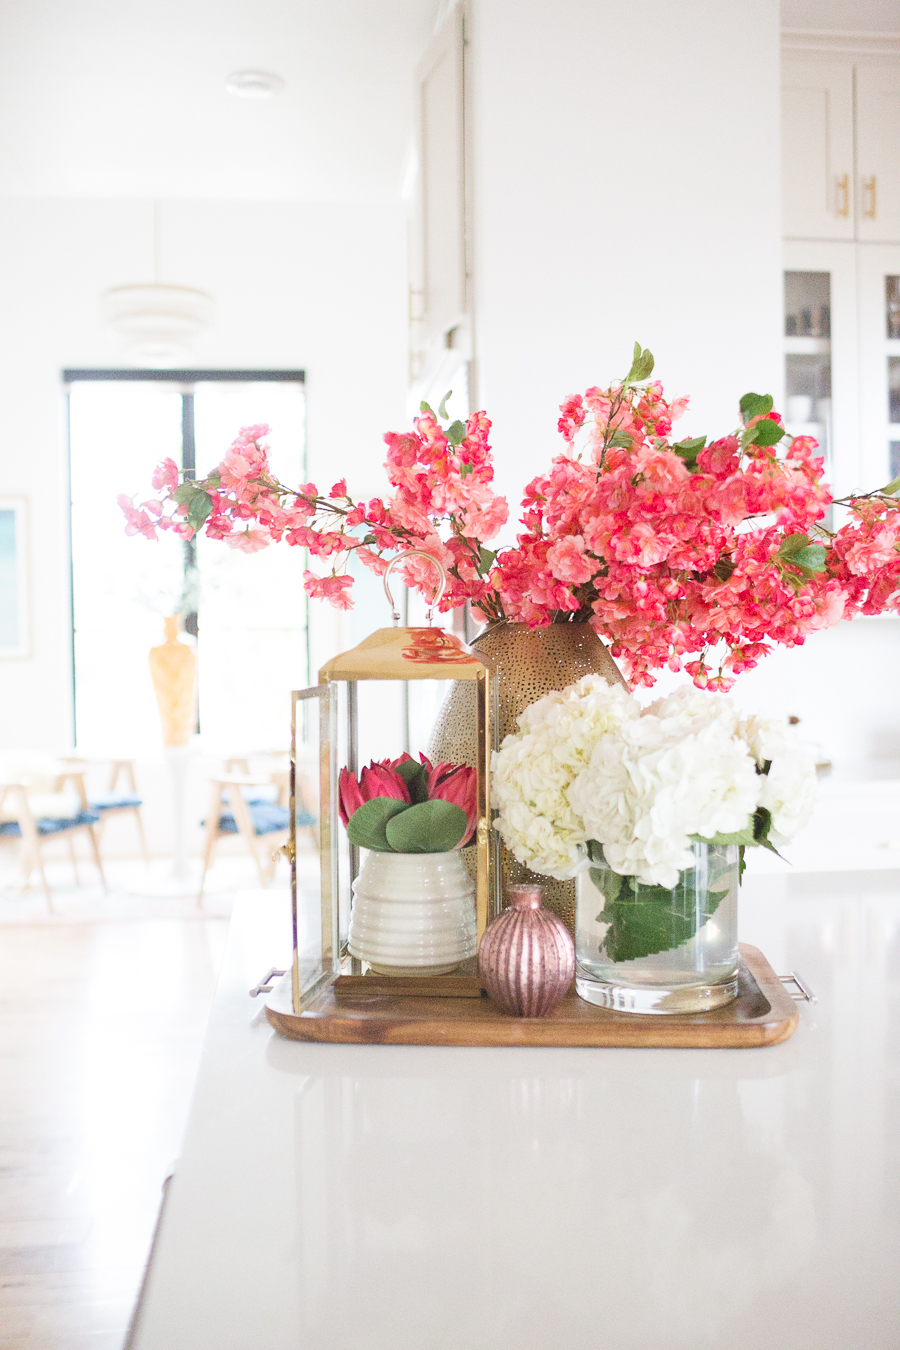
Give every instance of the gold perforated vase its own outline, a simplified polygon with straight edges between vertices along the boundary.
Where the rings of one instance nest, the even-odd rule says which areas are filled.
[[[609,684],[626,684],[607,649],[588,623],[557,623],[532,630],[526,624],[501,622],[489,626],[470,644],[493,669],[498,695],[497,723],[499,743],[517,728],[517,718],[527,706],[551,691],[563,689],[588,673],[600,674]],[[452,689],[438,715],[428,752],[433,762],[444,761],[475,765],[476,717],[474,697],[467,687],[457,686]],[[560,881],[538,876],[519,863],[502,843],[499,849],[500,891],[505,892],[511,884],[540,883],[544,906],[562,918],[571,932],[575,932],[576,890],[574,881]]]

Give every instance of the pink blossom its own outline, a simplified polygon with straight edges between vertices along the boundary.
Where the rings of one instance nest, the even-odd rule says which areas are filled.
[[[247,529],[233,532],[223,535],[224,541],[229,547],[247,554],[255,553],[268,546],[272,542],[272,537],[266,528],[250,526]]]
[[[345,497],[347,494],[347,489],[346,480],[342,478],[331,487],[329,495],[332,497]]]
[[[353,577],[332,575],[327,577],[319,577],[307,569],[304,573],[304,589],[311,598],[326,599],[333,607],[343,610],[351,609],[352,603],[349,594],[353,584]]]
[[[179,471],[175,461],[170,458],[166,458],[154,469],[151,479],[151,483],[154,489],[159,490],[164,487],[173,491],[177,488],[179,480]]]
[[[132,536],[139,534],[153,541],[158,538],[155,524],[143,509],[134,508],[132,499],[123,494],[118,494],[117,501],[126,518],[125,534]]]
[[[584,537],[568,535],[547,550],[547,562],[554,576],[561,581],[578,585],[590,580],[598,566],[594,560],[586,556]]]
[[[563,402],[560,406],[561,417],[558,423],[558,430],[569,444],[573,441],[576,431],[584,424],[586,413],[581,395],[572,395]]]

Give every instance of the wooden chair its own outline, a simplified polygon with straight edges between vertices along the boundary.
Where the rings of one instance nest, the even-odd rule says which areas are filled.
[[[24,852],[24,878],[26,887],[33,871],[38,871],[51,914],[53,912],[52,893],[45,874],[41,849],[47,839],[66,836],[77,884],[80,884],[74,844],[74,834],[81,830],[87,834],[104,891],[107,887],[94,827],[100,818],[97,812],[90,810],[82,772],[69,769],[60,776],[60,780],[71,780],[76,790],[80,809],[73,815],[58,817],[35,815],[29,796],[29,781],[25,779],[0,781],[0,818],[0,837],[21,838]]]
[[[134,769],[134,760],[129,758],[88,760],[77,756],[64,757],[62,762],[81,772],[86,772],[92,764],[108,764],[110,769],[107,789],[89,793],[90,809],[99,813],[100,823],[96,832],[101,844],[107,818],[112,815],[129,812],[133,814],[144,862],[149,861],[141,811],[143,800],[138,794]],[[124,787],[119,784],[124,777]]]
[[[205,823],[206,837],[202,878],[198,898],[198,905],[202,903],[206,877],[213,860],[218,839],[224,835],[239,834],[245,841],[247,849],[257,866],[262,887],[267,888],[274,875],[278,852],[288,839],[288,806],[258,797],[254,801],[252,792],[245,793],[243,789],[271,788],[271,777],[236,773],[224,773],[210,780],[210,803]]]

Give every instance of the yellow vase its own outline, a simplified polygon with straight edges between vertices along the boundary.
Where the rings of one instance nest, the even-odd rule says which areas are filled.
[[[517,728],[517,718],[526,707],[551,691],[563,689],[588,673],[598,674],[610,684],[626,685],[608,650],[587,623],[557,623],[533,630],[525,624],[503,622],[490,625],[471,643],[482,658],[490,661],[498,686],[498,744]],[[446,761],[474,766],[476,714],[474,688],[461,682],[453,687],[436,720],[428,752],[433,762]],[[503,893],[509,885],[533,882],[542,886],[543,904],[575,931],[576,891],[574,880],[562,882],[535,874],[518,862],[504,845],[500,845],[500,865]]]

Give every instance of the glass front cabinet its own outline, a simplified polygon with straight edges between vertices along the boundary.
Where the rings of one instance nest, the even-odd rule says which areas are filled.
[[[803,52],[787,46],[783,66],[783,129],[785,422],[790,433],[815,435],[825,453],[827,474],[838,496],[882,487],[900,473],[900,152],[900,52]]]

